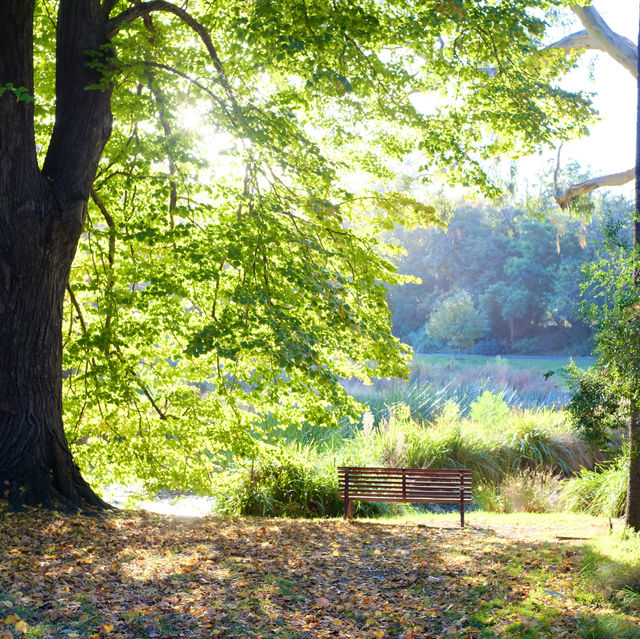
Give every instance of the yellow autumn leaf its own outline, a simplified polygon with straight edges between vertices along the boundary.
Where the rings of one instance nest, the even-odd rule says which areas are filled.
[[[334,556],[340,556],[340,552],[336,550],[334,550],[332,554]]]
[[[7,625],[12,624],[14,624],[21,619],[19,616],[14,614],[11,614],[2,620],[2,623]]]
[[[371,625],[375,624],[377,620],[373,617],[370,617],[366,619],[365,624],[367,625]]]
[[[112,632],[114,628],[114,625],[112,624],[108,624],[104,623],[102,627],[103,631],[108,634]]]
[[[26,634],[28,629],[28,624],[23,620],[19,620],[14,626],[14,631],[18,636]]]

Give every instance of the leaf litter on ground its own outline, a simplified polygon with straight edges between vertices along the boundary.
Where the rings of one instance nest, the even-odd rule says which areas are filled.
[[[26,637],[109,638],[189,637],[378,638],[583,637],[589,621],[608,613],[605,602],[584,592],[581,576],[582,547],[575,541],[521,539],[472,522],[465,530],[446,525],[430,526],[406,522],[211,518],[189,519],[145,513],[116,512],[97,517],[69,516],[36,510],[0,515],[0,638]],[[625,622],[634,627],[640,620],[627,613]]]

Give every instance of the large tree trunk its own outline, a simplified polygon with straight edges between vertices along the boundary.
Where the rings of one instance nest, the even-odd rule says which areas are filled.
[[[629,422],[629,472],[627,486],[627,495],[625,519],[625,525],[640,532],[640,407],[637,399],[632,407]],[[636,133],[635,202],[634,241],[635,257],[637,261],[640,248],[640,119],[640,82],[637,82],[637,118]],[[640,267],[636,266],[633,276],[635,286],[640,288]],[[640,58],[636,57],[636,62],[640,74]],[[640,46],[640,24],[638,40]]]
[[[637,408],[632,411],[629,422],[629,472],[627,484],[627,495],[625,517],[625,525],[636,531],[640,531],[640,412]]]
[[[32,102],[16,99],[14,92],[6,91],[0,99],[0,496],[19,506],[23,504],[63,507],[101,507],[106,506],[86,484],[72,458],[63,429],[62,412],[62,305],[69,272],[84,222],[89,193],[101,153],[111,132],[110,91],[86,90],[101,79],[87,64],[86,52],[103,50],[106,40],[99,0],[60,0],[58,20],[56,91],[56,120],[43,169],[38,168],[35,145]],[[33,96],[33,0],[3,0],[0,4],[0,86],[25,87]]]
[[[75,221],[65,221],[66,211],[59,207],[43,177],[37,176],[33,182],[1,188],[0,197],[0,217],[14,222],[9,225],[3,224],[0,240],[0,270],[3,274],[0,302],[2,317],[0,324],[0,478],[4,483],[3,492],[13,504],[60,506],[98,506],[103,505],[83,480],[68,448],[62,422],[62,308],[65,289],[80,229]]]

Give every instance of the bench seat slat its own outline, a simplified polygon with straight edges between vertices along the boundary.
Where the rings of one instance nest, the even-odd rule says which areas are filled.
[[[430,498],[404,499],[401,497],[395,497],[382,499],[372,496],[354,496],[353,499],[360,501],[374,502],[379,501],[399,503],[431,503],[454,504],[460,503],[459,497],[453,498]],[[472,499],[468,499],[465,497],[464,503],[468,504],[472,503]]]

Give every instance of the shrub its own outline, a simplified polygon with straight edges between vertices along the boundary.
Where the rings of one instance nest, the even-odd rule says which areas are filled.
[[[482,483],[474,488],[474,503],[480,508],[487,511],[504,513],[517,512],[550,512],[558,510],[562,486],[562,480],[549,470],[536,471],[528,470],[522,470],[514,474],[507,475],[500,484],[490,483]]]
[[[489,391],[485,391],[470,405],[470,418],[475,421],[486,426],[492,426],[498,428],[507,423],[511,415],[511,411],[508,404],[504,400],[502,393],[492,393]]]
[[[491,356],[496,355],[502,350],[501,344],[494,338],[485,338],[478,341],[475,345],[472,351],[474,354],[481,355],[487,355]]]
[[[534,419],[528,420],[520,419],[508,431],[503,444],[503,453],[509,460],[509,466],[513,469],[537,469],[543,467],[561,471],[566,474],[570,473],[566,458],[571,456],[571,452],[562,443],[546,430],[540,427]]]
[[[346,459],[338,460],[336,456],[321,455],[314,446],[291,442],[263,448],[259,456],[244,466],[218,476],[213,492],[217,502],[217,511],[223,514],[235,515],[312,518],[342,516],[344,503],[338,498],[337,463],[359,465],[358,460]],[[362,502],[354,502],[354,516],[377,516],[391,513],[391,505]]]
[[[450,400],[444,402],[439,415],[434,420],[427,422],[414,418],[410,407],[402,402],[385,407],[386,412],[376,421],[372,413],[368,413],[368,427],[359,429],[352,439],[347,439],[340,450],[332,451],[346,465],[381,465],[418,468],[468,468],[472,470],[477,481],[500,483],[506,475],[522,470],[546,470],[567,475],[578,470],[583,465],[593,467],[595,459],[584,444],[572,434],[571,429],[561,412],[544,410],[518,412],[510,410],[500,395],[484,393],[471,406],[469,419],[461,418],[459,405]]]
[[[602,467],[592,471],[585,470],[567,485],[565,494],[567,509],[585,512],[596,515],[618,517],[624,515],[626,499],[627,469],[625,463],[617,463],[613,467],[607,468]]]
[[[499,494],[504,508],[503,512],[524,512],[537,513],[555,511],[558,507],[561,488],[561,479],[549,471],[535,471],[527,470],[508,476],[500,487]]]
[[[594,515],[616,517],[621,516],[625,509],[628,467],[625,454],[609,465],[600,464],[595,470],[583,469],[578,476],[566,482],[562,495],[562,499],[565,509],[576,512],[583,512]]]
[[[342,503],[338,498],[337,475],[335,464],[321,458],[313,447],[294,443],[263,449],[262,454],[248,465],[219,477],[215,491],[219,511],[226,514],[266,516],[308,517],[335,516],[342,512]]]

